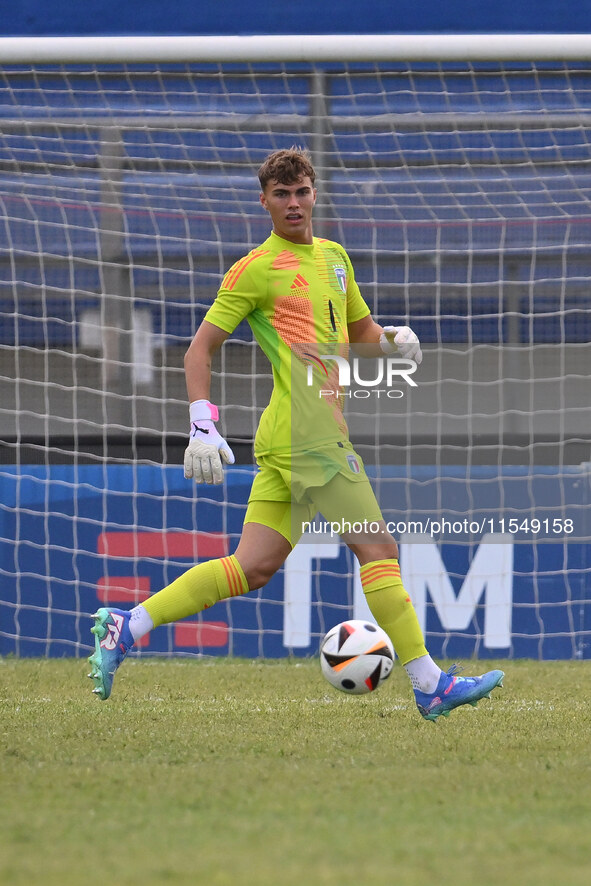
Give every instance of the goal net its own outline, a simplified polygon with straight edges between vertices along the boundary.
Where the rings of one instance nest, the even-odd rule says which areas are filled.
[[[529,36],[508,48],[493,40],[417,39],[410,48],[400,39],[297,38],[297,55],[287,55],[291,41],[188,39],[173,49],[169,40],[111,42],[91,41],[0,41],[0,654],[88,655],[90,612],[107,603],[127,608],[163,587],[195,561],[230,553],[237,543],[253,473],[252,439],[271,389],[270,369],[243,323],[227,341],[214,367],[212,401],[220,404],[223,430],[238,458],[219,489],[185,482],[181,464],[188,425],[183,354],[231,264],[269,236],[269,218],[259,204],[256,170],[269,151],[298,144],[310,150],[318,175],[315,235],[341,241],[352,258],[360,288],[378,323],[413,326],[425,354],[413,388],[396,404],[350,393],[349,424],[400,546],[403,575],[435,655],[588,657],[591,620],[588,582],[591,311],[588,282],[591,271],[591,46],[556,45],[560,60]],[[315,653],[320,636],[339,620],[366,612],[356,569],[348,551],[327,531],[306,538],[266,588],[146,637],[141,653],[266,656]]]

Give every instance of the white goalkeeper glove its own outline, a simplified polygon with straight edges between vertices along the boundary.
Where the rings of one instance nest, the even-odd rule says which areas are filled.
[[[189,443],[184,453],[184,474],[186,479],[194,479],[196,483],[203,483],[219,485],[223,482],[224,471],[222,461],[228,464],[234,464],[235,460],[234,454],[226,441],[218,432],[214,423],[219,417],[218,408],[206,400],[198,400],[190,403],[190,418],[191,426]]]
[[[391,326],[385,326],[379,342],[382,351],[386,354],[391,354],[397,351],[405,358],[414,360],[419,365],[422,361],[422,353],[419,340],[417,336],[410,327],[406,326],[399,327]]]

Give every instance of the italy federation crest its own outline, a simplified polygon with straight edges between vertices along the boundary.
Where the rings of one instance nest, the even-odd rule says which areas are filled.
[[[334,269],[336,277],[342,292],[346,294],[347,290],[347,274],[345,268],[341,266],[335,266]]]
[[[350,470],[355,474],[360,474],[360,467],[359,463],[357,459],[354,455],[351,454],[346,456]]]

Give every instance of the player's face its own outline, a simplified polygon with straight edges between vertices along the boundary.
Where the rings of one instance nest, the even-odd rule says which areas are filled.
[[[316,190],[313,186],[310,178],[306,176],[294,183],[287,184],[271,180],[260,197],[261,204],[270,213],[274,232],[282,238],[295,243],[308,244],[313,243],[312,224],[312,213],[316,198]]]

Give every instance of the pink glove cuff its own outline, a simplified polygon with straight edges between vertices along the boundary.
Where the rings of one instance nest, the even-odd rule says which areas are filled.
[[[207,400],[202,399],[202,400],[193,401],[190,405],[190,421],[192,422],[206,420],[219,421],[219,416],[218,407],[212,404]]]

